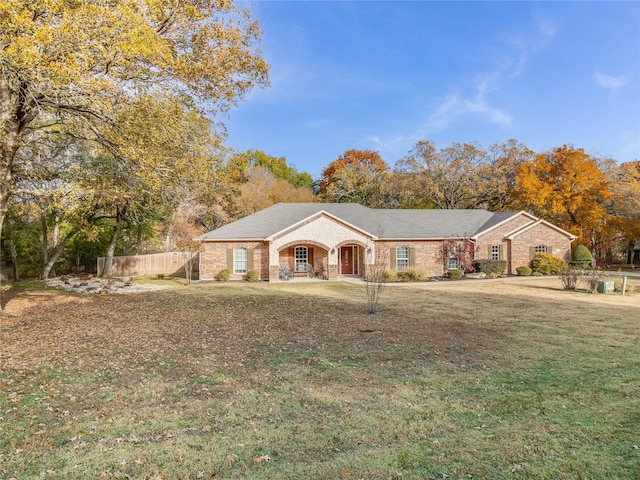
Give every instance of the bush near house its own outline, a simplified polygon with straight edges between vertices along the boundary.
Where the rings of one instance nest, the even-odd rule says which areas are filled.
[[[463,274],[462,270],[456,269],[449,269],[447,273],[448,278],[454,280],[458,280],[462,278]]]
[[[255,270],[251,270],[253,271],[249,271],[247,275],[247,281],[250,282],[258,282],[260,279],[260,272]]]
[[[544,275],[557,274],[563,271],[566,267],[566,262],[560,258],[547,253],[537,253],[534,257],[531,263],[531,267],[534,273],[537,272]]]
[[[412,269],[408,270],[397,272],[397,277],[398,281],[409,282],[417,282],[425,280],[426,272],[422,270]]]
[[[529,276],[532,274],[532,270],[530,267],[522,266],[521,267],[517,267],[516,270],[518,276]]]
[[[507,261],[501,260],[475,260],[473,263],[473,267],[476,272],[480,272],[485,273],[488,275],[490,274],[505,275],[507,271]]]
[[[577,245],[572,252],[572,264],[579,268],[587,268],[591,265],[593,258],[591,253],[587,247],[583,245]]]
[[[228,269],[222,269],[218,274],[218,280],[222,282],[224,282],[228,281],[230,277],[230,273]]]

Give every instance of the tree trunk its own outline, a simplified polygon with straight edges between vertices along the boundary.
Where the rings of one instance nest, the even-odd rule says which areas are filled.
[[[2,244],[0,241],[0,286],[8,283],[8,277],[6,273],[6,267],[4,259],[3,252]],[[1,306],[0,308],[0,313],[1,311]]]
[[[48,231],[48,227],[44,210],[42,210],[40,214],[40,219],[42,231],[42,243],[41,248],[43,261],[42,262],[43,265],[47,265],[49,262],[49,246]]]
[[[13,273],[14,281],[18,282],[19,281],[20,281],[19,275],[18,264],[18,260],[16,248],[15,243],[11,237],[9,246],[10,248],[11,257],[12,261]]]
[[[50,256],[48,261],[45,265],[42,273],[40,279],[47,279],[55,263],[63,252],[67,244],[71,239],[78,231],[74,229],[69,232],[56,247]]]
[[[120,220],[116,218],[116,223],[113,229],[112,233],[106,252],[104,266],[102,272],[99,272],[100,277],[105,278],[110,276],[113,264],[113,259],[115,251],[118,236],[120,228]]]

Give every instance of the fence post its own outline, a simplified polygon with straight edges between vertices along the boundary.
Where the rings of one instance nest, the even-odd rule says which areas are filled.
[[[623,276],[622,289],[621,295],[625,295],[626,286],[627,282],[627,276]]]

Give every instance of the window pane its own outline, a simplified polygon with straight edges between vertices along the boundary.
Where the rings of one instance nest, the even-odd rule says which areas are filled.
[[[307,247],[295,247],[295,263],[294,270],[297,272],[307,272],[308,256],[308,251]]]
[[[396,252],[396,271],[402,271],[408,269],[409,265],[409,247],[397,247]]]
[[[543,245],[539,245],[535,247],[535,253],[547,253],[547,247]]]
[[[233,268],[235,274],[242,274],[247,273],[247,250],[244,248],[235,248],[234,251],[234,264]]]
[[[491,248],[491,259],[494,260],[500,260],[500,246],[498,245],[492,245]]]

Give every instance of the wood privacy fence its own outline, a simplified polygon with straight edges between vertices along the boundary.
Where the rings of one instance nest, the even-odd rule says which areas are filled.
[[[185,275],[184,268],[186,255],[181,252],[170,252],[164,253],[129,256],[114,256],[112,265],[111,276],[133,276],[158,274]],[[97,267],[98,275],[102,274],[105,262],[105,257],[98,257],[97,262]],[[196,258],[193,265],[193,272],[195,278],[198,269],[198,259]],[[196,257],[199,253],[192,253]]]

